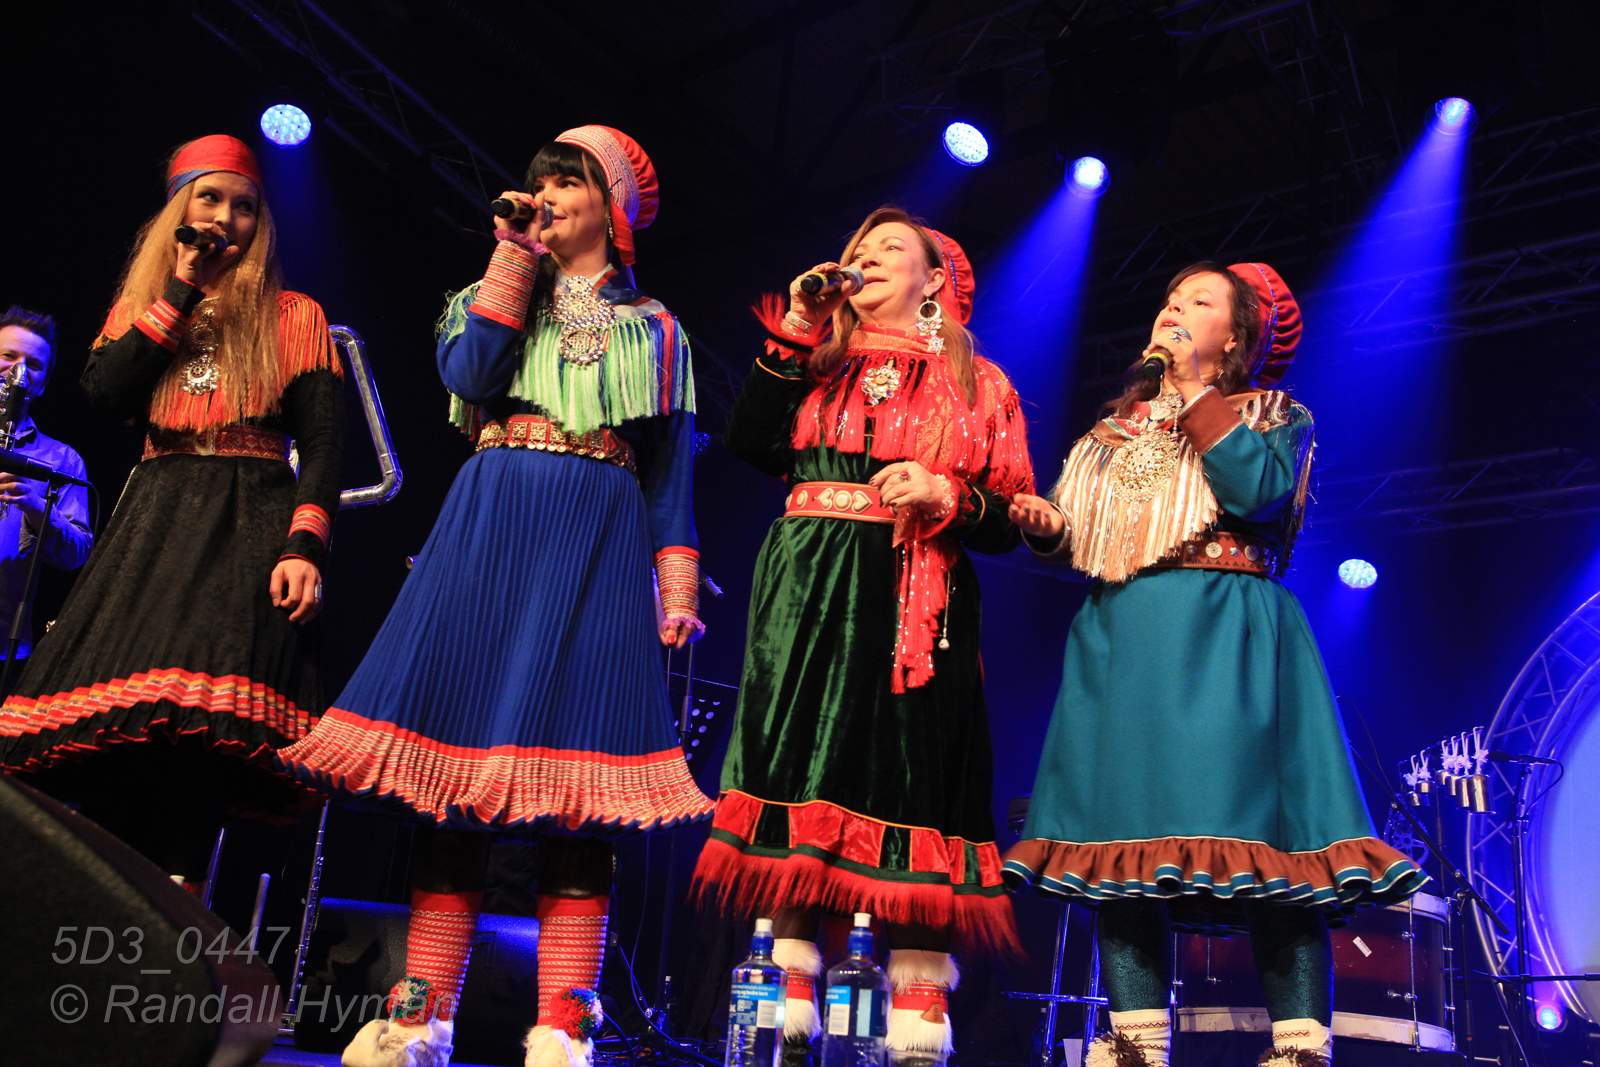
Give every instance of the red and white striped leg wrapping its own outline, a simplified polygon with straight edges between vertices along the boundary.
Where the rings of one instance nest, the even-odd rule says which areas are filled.
[[[441,893],[418,890],[413,892],[406,955],[406,974],[429,982],[436,997],[434,1013],[438,1019],[449,1021],[456,1015],[481,903],[481,891]]]
[[[552,1022],[551,1007],[555,998],[570,988],[598,989],[603,959],[608,918],[609,898],[603,895],[583,897],[539,896],[535,913],[540,923],[537,950],[539,1008],[537,1021],[542,1025]]]

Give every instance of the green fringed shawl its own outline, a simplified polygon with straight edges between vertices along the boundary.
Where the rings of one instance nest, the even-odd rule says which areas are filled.
[[[688,339],[670,314],[618,317],[610,328],[605,354],[595,364],[575,365],[561,358],[558,348],[560,326],[541,312],[522,338],[523,358],[506,395],[528,401],[571,433],[585,433],[603,427],[616,427],[632,419],[695,411],[694,381]],[[465,330],[468,311],[478,287],[476,283],[452,296],[438,325],[440,337],[448,341]],[[452,394],[449,419],[471,436],[480,426],[478,407]]]

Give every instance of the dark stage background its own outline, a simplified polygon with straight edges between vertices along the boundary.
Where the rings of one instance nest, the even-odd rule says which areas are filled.
[[[1600,492],[1569,506],[1484,509],[1495,524],[1427,522],[1362,502],[1385,472],[1541,449],[1596,459],[1596,241],[1566,252],[1574,278],[1567,297],[1527,299],[1491,320],[1497,300],[1459,284],[1389,333],[1352,328],[1352,303],[1382,301],[1336,277],[1441,96],[1460,93],[1478,105],[1477,139],[1515,128],[1531,132],[1468,148],[1453,253],[1463,262],[1586,232],[1599,216],[1600,132],[1585,3],[1011,3],[721,3],[625,7],[362,0],[323,8],[499,164],[518,176],[536,147],[568,126],[597,121],[627,129],[651,152],[663,180],[661,221],[639,235],[639,284],[678,313],[694,341],[703,430],[715,435],[761,337],[746,307],[811,263],[835,256],[858,219],[883,201],[900,202],[964,242],[976,266],[978,336],[1024,390],[1042,484],[1113,385],[1106,373],[1132,357],[1172,271],[1199,257],[1272,259],[1304,299],[1309,339],[1289,383],[1319,418],[1319,501],[1287,582],[1304,601],[1358,748],[1371,736],[1384,765],[1490,716],[1527,653],[1577,604],[1600,589]],[[288,283],[365,337],[406,479],[393,504],[341,515],[327,585],[328,697],[335,695],[382,620],[469,446],[450,426],[433,362],[433,327],[446,293],[477,278],[490,252],[486,215],[336,94],[310,62],[267,37],[242,2],[34,6],[7,15],[0,296],[59,317],[59,364],[38,422],[82,451],[109,510],[141,438],[90,413],[74,383],[137,226],[159,207],[164,156],[185,138],[221,130],[247,137],[262,153]],[[1057,683],[1065,629],[1086,588],[1020,555],[982,561],[988,698],[997,755],[994,804],[1004,843],[1007,804],[1028,791]],[[727,594],[704,605],[709,632],[695,654],[697,677],[737,684],[753,559],[783,491],[730,458],[714,440],[701,456],[696,490],[705,568]],[[655,996],[661,916],[669,911],[682,1026],[709,1025],[731,934],[681,906],[683,881],[704,830],[676,834],[676,878],[664,877],[670,839],[655,838],[648,887],[637,845],[624,854],[615,930],[629,947],[640,930],[640,981]],[[995,989],[1042,987],[1055,906],[1019,901],[1034,959],[1002,976],[975,960],[956,1014],[970,1062],[1021,1062],[1037,1012],[997,999]],[[406,836],[347,815],[328,855],[328,893],[399,899]],[[1113,178],[1089,230],[1051,234],[1042,220],[1062,188],[1063,160],[1090,150],[1108,158]],[[942,123],[964,113],[986,122],[995,155],[985,167],[957,168],[937,145]],[[264,105],[292,99],[312,115],[312,139],[293,151],[265,146],[255,123]],[[376,479],[352,395],[346,486]],[[1381,581],[1363,594],[1341,586],[1334,568],[1351,555],[1374,561]],[[333,57],[338,43],[295,3],[258,8],[319,38]],[[695,761],[709,790],[728,718],[718,716]],[[1521,138],[1551,159],[1544,174],[1513,150]],[[39,619],[49,619],[67,580],[51,575]],[[1081,269],[1060,258],[1070,240],[1083,244]],[[1397,252],[1422,239],[1403,227],[1392,236]],[[1437,505],[1448,486],[1412,497]]]

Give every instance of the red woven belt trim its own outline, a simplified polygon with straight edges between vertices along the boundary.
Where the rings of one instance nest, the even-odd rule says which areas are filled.
[[[627,441],[608,428],[604,428],[580,434],[569,433],[554,422],[542,416],[527,414],[487,422],[480,431],[476,446],[477,451],[498,447],[527,449],[580,456],[614,464],[633,473],[637,471],[633,449]]]
[[[896,520],[893,511],[881,503],[879,491],[866,484],[815,481],[800,483],[794,486],[786,500],[785,516],[818,516],[879,523],[892,523]]]
[[[230,425],[210,430],[191,432],[153,429],[146,438],[142,460],[177,454],[255,458],[287,463],[289,452],[289,439],[287,435],[252,426]]]

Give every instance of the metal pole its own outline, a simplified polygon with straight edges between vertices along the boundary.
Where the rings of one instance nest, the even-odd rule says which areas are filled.
[[[1052,963],[1050,991],[1052,995],[1059,995],[1064,964],[1072,905],[1070,900],[1062,905],[1059,916],[1055,947]],[[1049,1001],[1046,1006],[1044,1032],[1041,1053],[1041,1067],[1052,1067],[1055,1053],[1055,1036],[1057,1020],[1057,1001]]]
[[[325,828],[331,803],[326,801],[322,806],[314,842],[314,849],[303,906],[300,930],[288,992],[288,998],[279,1028],[281,1034],[292,1034],[294,1031],[299,999],[303,983],[303,970],[320,904],[320,881],[324,859]]]

